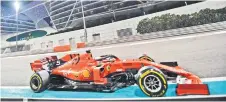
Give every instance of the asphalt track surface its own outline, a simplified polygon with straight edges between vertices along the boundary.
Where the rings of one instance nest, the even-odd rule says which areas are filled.
[[[106,100],[143,100],[141,101],[148,100],[152,101],[155,100],[172,100],[172,99],[176,100],[180,100],[184,99],[189,100],[207,100],[209,101],[213,99],[214,100],[223,100],[222,98],[226,96],[226,91],[225,87],[226,83],[226,77],[218,77],[216,78],[202,78],[203,83],[208,85],[209,93],[209,95],[181,96],[177,96],[176,91],[176,86],[178,86],[174,83],[168,83],[168,88],[164,97],[149,97],[142,92],[140,88],[136,85],[134,85],[120,89],[119,89],[112,93],[100,92],[91,91],[87,90],[58,90],[45,90],[44,92],[40,93],[34,93],[30,88],[30,87],[2,87],[0,88],[1,92],[1,98],[6,99],[4,100],[11,99],[21,99],[40,100],[69,100],[87,100],[85,101],[92,100],[97,100],[101,101]]]
[[[94,56],[99,56],[105,54],[113,54],[123,59],[128,58],[137,58],[144,53],[150,56],[158,62],[163,61],[178,61],[179,65],[186,69],[186,70],[191,72],[201,77],[222,77],[226,76],[226,35],[225,31],[218,34],[212,34],[215,32],[211,32],[207,34],[197,34],[189,35],[190,37],[186,37],[182,36],[177,39],[173,40],[169,40],[170,38],[151,40],[141,42],[137,42],[122,44],[88,48],[86,49],[91,49]],[[28,86],[30,77],[33,73],[30,68],[30,64],[29,63],[37,59],[48,56],[53,55],[63,56],[66,52],[61,53],[52,53],[48,54],[32,55],[15,57],[1,58],[1,86]],[[84,52],[85,49],[75,51],[78,52]],[[203,35],[205,36],[198,36]]]

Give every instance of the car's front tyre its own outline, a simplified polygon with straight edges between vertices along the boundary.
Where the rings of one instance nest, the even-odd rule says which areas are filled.
[[[155,70],[155,68],[151,69],[146,69],[142,71],[138,77],[137,82],[137,83],[140,88],[144,93],[145,94],[148,96],[153,97],[160,97],[164,96],[166,92],[168,87],[166,78],[164,76],[161,72],[158,71],[160,70]]]

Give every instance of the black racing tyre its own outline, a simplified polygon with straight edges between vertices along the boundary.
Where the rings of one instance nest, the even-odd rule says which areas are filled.
[[[138,77],[137,82],[137,83],[140,88],[144,93],[145,94],[148,96],[153,97],[160,97],[164,96],[166,92],[168,87],[166,78],[164,76],[162,73],[156,70],[153,70],[147,69],[143,71],[142,72]]]
[[[49,73],[47,72],[40,71],[40,72],[35,73],[31,76],[30,81],[30,88],[34,91],[32,92],[38,93],[42,92],[47,89],[48,81],[49,81],[48,78],[49,80],[49,75],[46,75]]]
[[[154,59],[150,58],[152,57],[146,56],[142,56],[138,58],[141,59],[146,60],[151,62],[155,62]]]

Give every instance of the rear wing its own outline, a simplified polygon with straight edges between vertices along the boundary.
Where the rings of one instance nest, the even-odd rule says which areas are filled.
[[[92,54],[90,50],[87,50],[85,54],[66,54],[66,55],[59,59],[58,60],[57,56],[51,56],[47,57],[37,60],[33,61],[35,62],[30,63],[31,69],[31,70],[37,72],[35,71],[39,71],[45,69],[44,67],[45,67],[44,65],[48,64],[55,61],[59,60],[59,64],[58,62],[57,66],[64,64],[66,62],[71,60],[76,57],[79,57],[80,60],[80,57],[85,58],[89,57],[90,60],[90,56],[92,59]],[[54,67],[56,67],[55,65]]]
[[[42,64],[40,60],[37,60],[35,61],[31,63],[30,62],[31,70],[35,72],[43,69]]]
[[[35,72],[38,71],[43,70],[43,65],[45,65],[49,63],[49,62],[56,61],[57,60],[57,56],[50,56],[48,57],[43,58],[41,59],[33,61],[35,62],[30,63],[31,70]]]

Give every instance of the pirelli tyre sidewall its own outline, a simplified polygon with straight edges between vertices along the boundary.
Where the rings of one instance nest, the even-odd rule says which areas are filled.
[[[30,88],[36,93],[38,93],[43,91],[48,87],[46,87],[48,83],[48,78],[49,76],[45,73],[47,72],[38,72],[36,73],[35,73],[31,76],[30,81]]]
[[[153,97],[160,97],[164,96],[168,88],[167,81],[163,74],[160,72],[156,70],[153,70],[147,69],[143,71],[142,72],[139,76],[137,80],[137,83],[140,88],[143,92],[145,94],[148,96]],[[148,88],[146,84],[145,86],[145,81],[146,81],[148,77],[155,77],[158,82],[159,80],[159,83],[157,84],[161,85],[157,88],[159,89],[154,91],[155,92],[151,91],[150,92],[150,87]]]

